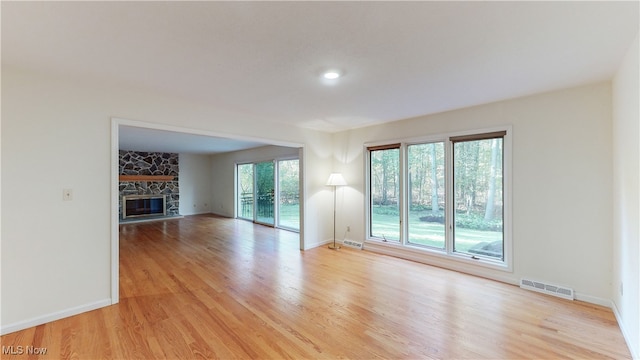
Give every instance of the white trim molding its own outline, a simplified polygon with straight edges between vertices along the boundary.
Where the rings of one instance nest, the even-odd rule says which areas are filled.
[[[0,335],[4,335],[29,328],[51,322],[101,308],[109,306],[112,304],[112,299],[105,299],[56,312],[18,322],[4,326],[0,330]]]
[[[625,327],[618,309],[614,301],[610,301],[606,306],[611,308],[615,316],[618,325],[621,331],[632,357],[632,359],[639,360],[640,358],[640,349],[634,348],[632,346],[633,342],[628,331]]]

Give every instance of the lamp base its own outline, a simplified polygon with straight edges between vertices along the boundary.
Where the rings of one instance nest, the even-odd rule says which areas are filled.
[[[335,250],[339,250],[341,247],[338,245],[334,245],[332,244],[327,247],[330,249]]]

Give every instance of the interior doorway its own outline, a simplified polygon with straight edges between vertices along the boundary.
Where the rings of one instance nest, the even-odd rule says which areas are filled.
[[[298,159],[304,159],[304,144],[246,137],[248,136],[237,137],[206,131],[116,118],[111,118],[111,125],[111,248],[111,300],[112,304],[118,303],[120,298],[119,291],[120,280],[119,275],[120,258],[119,253],[120,237],[119,226],[120,221],[119,206],[120,199],[119,190],[119,154],[121,138],[127,138],[136,143],[157,144],[161,143],[165,146],[189,147],[195,144],[217,147],[221,147],[228,151],[229,147],[239,146],[236,150],[250,143],[258,143],[263,146],[272,145],[297,149]],[[305,246],[303,231],[299,231],[299,248],[304,250]],[[165,149],[149,149],[140,151],[182,152],[174,149],[169,150]],[[304,229],[304,221],[301,215],[298,222],[300,229]],[[300,200],[299,208],[302,213],[304,196],[299,196]],[[300,174],[299,180],[303,178],[303,168],[301,164],[299,168]],[[301,180],[299,184],[301,193],[304,187]],[[277,190],[274,185],[274,195]],[[233,172],[233,167],[228,171]]]

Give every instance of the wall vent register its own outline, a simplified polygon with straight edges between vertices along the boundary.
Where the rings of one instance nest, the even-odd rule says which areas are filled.
[[[547,294],[559,297],[570,300],[574,300],[574,293],[573,289],[567,287],[563,287],[528,279],[523,278],[520,282],[520,287],[524,289],[530,290]]]

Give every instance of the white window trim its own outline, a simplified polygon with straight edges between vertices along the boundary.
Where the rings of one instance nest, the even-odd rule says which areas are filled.
[[[513,273],[512,203],[512,125],[494,127],[429,135],[424,136],[365,143],[363,147],[364,151],[365,207],[365,240],[372,250],[378,252],[457,270],[461,270],[474,273],[468,266],[498,270]],[[504,261],[499,261],[486,258],[472,259],[467,255],[453,252],[453,238],[450,233],[451,205],[447,210],[445,226],[447,232],[445,249],[444,251],[408,244],[405,236],[408,225],[405,220],[405,203],[407,198],[405,182],[405,160],[407,145],[441,141],[448,143],[451,137],[487,133],[499,131],[506,131],[503,141],[503,230]],[[385,242],[377,238],[370,237],[371,221],[370,190],[370,154],[367,148],[400,142],[400,162],[399,166],[400,190],[402,197],[400,209],[400,242]],[[445,180],[447,189],[451,188],[453,167],[447,166]],[[445,148],[447,159],[451,159],[451,153],[452,147],[447,145]],[[447,204],[451,203],[450,197],[454,195],[447,191]]]

